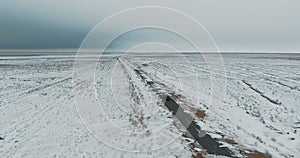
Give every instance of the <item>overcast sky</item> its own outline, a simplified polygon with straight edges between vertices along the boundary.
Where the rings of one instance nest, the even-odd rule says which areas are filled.
[[[207,0],[203,1],[199,0],[182,1],[168,0],[111,0],[107,1],[97,0],[50,0],[46,1],[38,0],[1,0],[0,5],[0,49],[36,49],[69,48],[78,48],[86,35],[94,26],[108,16],[128,8],[152,5],[173,8],[186,13],[193,17],[205,27],[213,37],[221,51],[276,51],[291,52],[300,51],[300,17],[299,0],[250,0],[246,1],[236,0]],[[147,35],[137,33],[127,37],[134,39],[141,39]],[[158,32],[154,38],[160,36]],[[161,36],[165,36],[162,32]]]

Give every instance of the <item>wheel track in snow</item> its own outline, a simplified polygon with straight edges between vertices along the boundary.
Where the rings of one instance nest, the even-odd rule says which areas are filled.
[[[249,83],[244,80],[241,81],[245,84],[251,89],[257,93],[262,97],[266,99],[271,103],[277,105],[281,105],[281,102],[277,100],[272,99],[264,94],[264,93],[259,90],[255,88]]]
[[[5,103],[5,105],[1,106],[0,105],[1,109],[0,110],[3,110],[11,104],[12,104],[28,97],[34,94],[36,93],[34,92],[37,92],[47,88],[63,82],[65,82],[73,78],[71,77],[67,76],[69,77],[65,77],[59,80],[53,82],[49,84],[45,84],[37,87],[31,88],[28,90],[26,90],[16,95],[18,96],[15,97],[14,98],[18,97],[16,98],[18,98],[18,100],[14,100],[10,102]]]

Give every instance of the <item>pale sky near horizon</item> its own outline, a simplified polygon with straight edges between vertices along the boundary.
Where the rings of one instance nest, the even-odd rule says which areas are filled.
[[[134,7],[149,6],[158,6],[172,8],[178,10],[187,14],[194,18],[206,28],[213,38],[221,51],[265,51],[300,52],[300,16],[300,1],[294,0],[272,0],[267,1],[255,0],[248,1],[232,0],[223,1],[219,0],[202,1],[196,0],[187,1],[183,2],[168,0],[163,1],[159,0],[144,1],[130,0],[116,0],[104,1],[94,0],[86,1],[82,0],[74,1],[70,0],[52,1],[28,0],[27,1],[7,0],[1,0],[0,5],[0,49],[41,49],[78,48],[86,35],[94,26],[105,18],[120,11]],[[127,36],[132,39],[142,39],[150,34],[135,34]],[[155,41],[158,38],[162,39],[164,35],[159,33],[149,38]],[[127,39],[121,44],[126,44]],[[174,40],[174,44],[179,42]],[[119,26],[112,26],[116,28]]]

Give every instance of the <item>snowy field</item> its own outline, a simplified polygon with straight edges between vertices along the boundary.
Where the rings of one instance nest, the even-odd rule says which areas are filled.
[[[74,77],[74,63],[76,59],[70,56],[10,57],[0,57],[0,157],[128,157],[189,157],[195,156],[215,157],[207,152],[190,137],[186,130],[165,106],[159,95],[163,93],[172,96],[178,104],[191,114],[202,129],[234,153],[236,157],[300,157],[300,54],[222,54],[224,67],[215,67],[209,70],[209,64],[221,64],[213,61],[206,61],[200,56],[193,54],[188,54],[184,56],[170,55],[153,55],[149,56],[141,55],[110,55],[102,56],[99,60],[94,57],[83,57],[77,58],[77,68],[81,75],[93,74],[95,80],[89,83]],[[83,95],[85,106],[75,104],[76,95]],[[99,105],[100,109],[88,108],[95,102]],[[224,95],[218,91],[218,87],[224,87]],[[95,71],[90,66],[97,62]],[[142,76],[137,74],[136,70],[143,72]],[[88,91],[92,85],[95,91]],[[217,91],[213,91],[213,87],[217,87]],[[97,98],[92,98],[94,93]],[[216,83],[211,81],[217,79]]]

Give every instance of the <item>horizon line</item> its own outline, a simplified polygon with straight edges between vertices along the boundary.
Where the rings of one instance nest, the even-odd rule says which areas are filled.
[[[77,53],[79,49],[80,48],[51,48],[47,49],[0,49],[0,54],[9,53],[15,53],[13,54],[20,53]],[[266,51],[268,50],[219,50],[218,52],[216,51],[201,51],[201,53],[300,53],[300,49],[299,51],[292,51],[272,50]],[[109,53],[118,53],[123,52],[123,51],[115,49],[116,50],[107,50],[105,51],[97,49],[84,49],[80,51],[82,52],[91,53],[99,53],[99,51],[101,51]],[[140,51],[130,51],[130,53],[175,53],[179,53],[175,51],[164,51],[154,50],[156,51],[150,50],[142,50]],[[189,51],[190,50],[186,50],[178,52],[181,53],[200,53],[198,52],[193,50]]]

